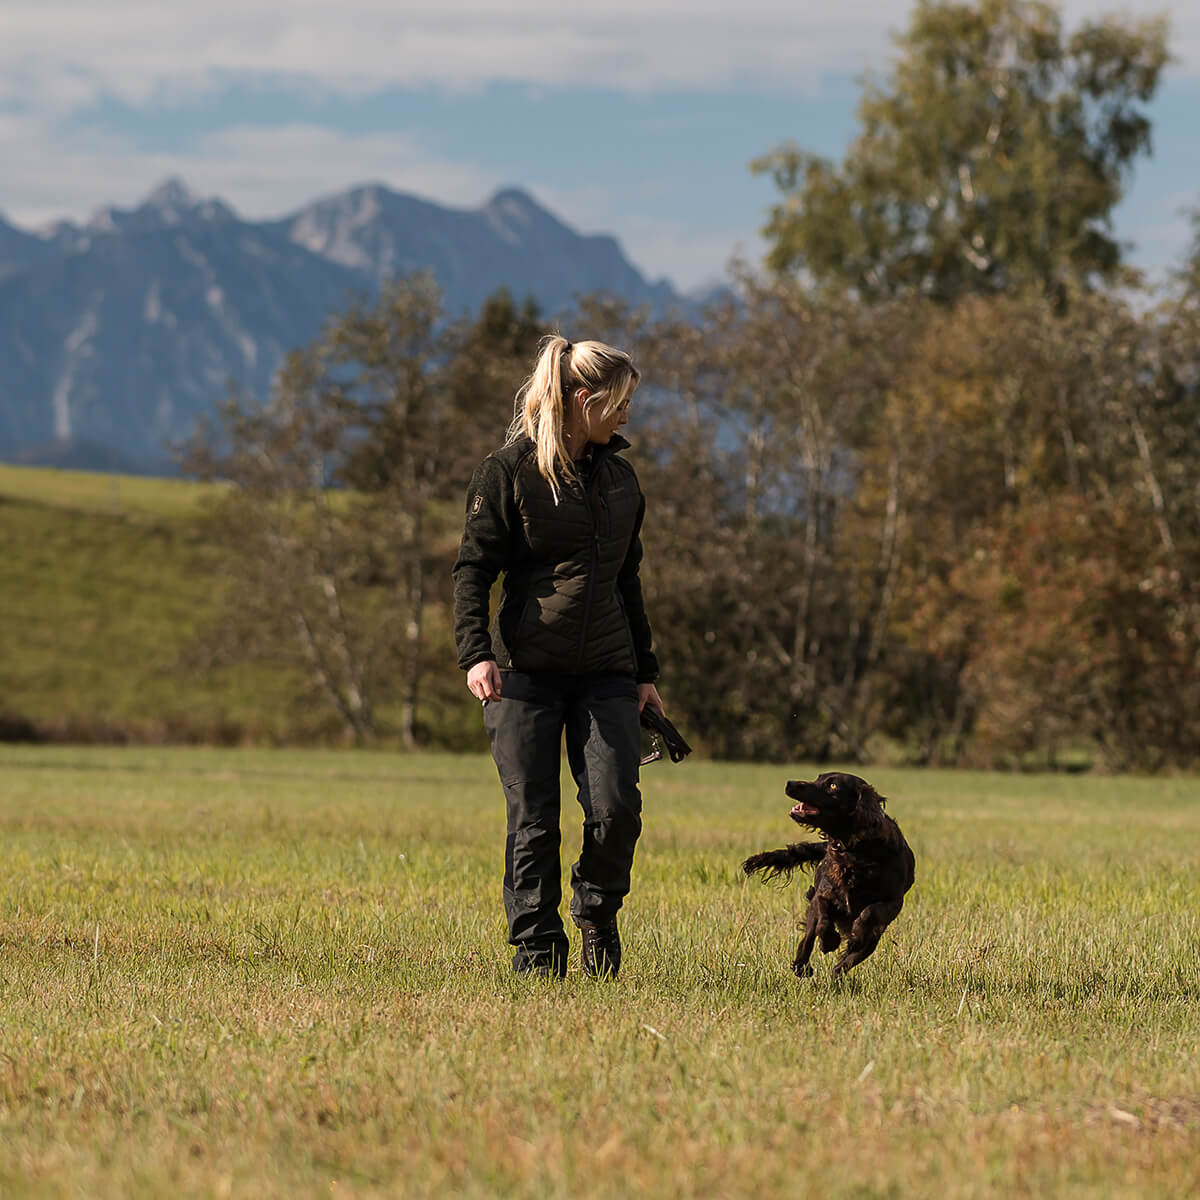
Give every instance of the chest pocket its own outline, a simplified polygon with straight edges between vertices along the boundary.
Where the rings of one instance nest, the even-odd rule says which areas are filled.
[[[529,549],[535,561],[548,563],[565,562],[578,556],[591,542],[593,527],[584,498],[577,489],[560,487],[556,504],[549,485],[533,465],[527,465],[521,475],[517,501]]]
[[[617,543],[622,558],[632,536],[640,506],[640,495],[635,482],[623,473],[607,472],[607,478],[601,480],[598,499],[600,533],[603,538]]]
[[[600,478],[590,481],[587,494],[576,488],[560,488],[556,505],[548,484],[532,466],[522,471],[518,501],[531,554],[538,561],[563,563],[591,554],[594,535],[599,537],[604,559],[613,556],[623,559],[635,526],[641,500],[636,480],[609,462],[600,467]]]

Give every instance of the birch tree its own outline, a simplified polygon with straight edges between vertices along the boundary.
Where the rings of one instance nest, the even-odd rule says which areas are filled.
[[[992,293],[1034,286],[1059,298],[1067,284],[1114,280],[1122,267],[1121,247],[1112,234],[1111,213],[1121,198],[1131,163],[1151,147],[1147,111],[1168,55],[1163,20],[1093,19],[1068,34],[1056,7],[1038,0],[918,0],[908,29],[898,36],[891,75],[867,86],[859,107],[860,133],[838,165],[789,143],[758,159],[753,168],[772,176],[782,195],[765,225],[770,267],[785,272],[800,270],[819,284],[850,289],[866,300],[916,293],[949,302],[966,293]]]

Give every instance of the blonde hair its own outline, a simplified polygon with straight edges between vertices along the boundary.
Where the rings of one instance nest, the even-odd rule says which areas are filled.
[[[564,438],[564,426],[567,400],[580,388],[588,390],[587,411],[599,407],[601,419],[608,419],[621,408],[640,379],[640,374],[629,354],[597,341],[570,342],[560,334],[550,334],[542,340],[534,369],[517,393],[514,419],[508,431],[507,443],[511,444],[525,434],[535,442],[538,470],[549,483],[557,504],[559,480],[572,477],[574,469]]]

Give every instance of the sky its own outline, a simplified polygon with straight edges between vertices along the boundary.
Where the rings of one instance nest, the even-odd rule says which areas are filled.
[[[588,5],[527,0],[35,0],[0,0],[0,215],[27,230],[61,219],[84,220],[101,205],[133,206],[166,177],[179,177],[199,194],[220,196],[246,218],[275,217],[359,183],[376,182],[456,207],[478,207],[500,186],[521,185],[576,230],[614,234],[642,273],[691,290],[719,279],[732,256],[761,258],[760,229],[775,195],[771,181],[750,173],[749,162],[787,139],[837,160],[855,134],[862,77],[887,73],[891,32],[907,25],[911,0],[596,0]],[[1168,15],[1175,58],[1149,111],[1155,126],[1153,157],[1140,161],[1114,223],[1134,262],[1156,274],[1180,258],[1190,239],[1187,211],[1200,205],[1200,0],[1133,0],[1117,5],[1065,0],[1066,28],[1115,10],[1129,16]]]

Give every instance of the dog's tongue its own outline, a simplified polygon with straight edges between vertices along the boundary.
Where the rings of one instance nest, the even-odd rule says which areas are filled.
[[[803,802],[803,801],[799,801],[792,807],[790,816],[804,816],[817,811]]]

